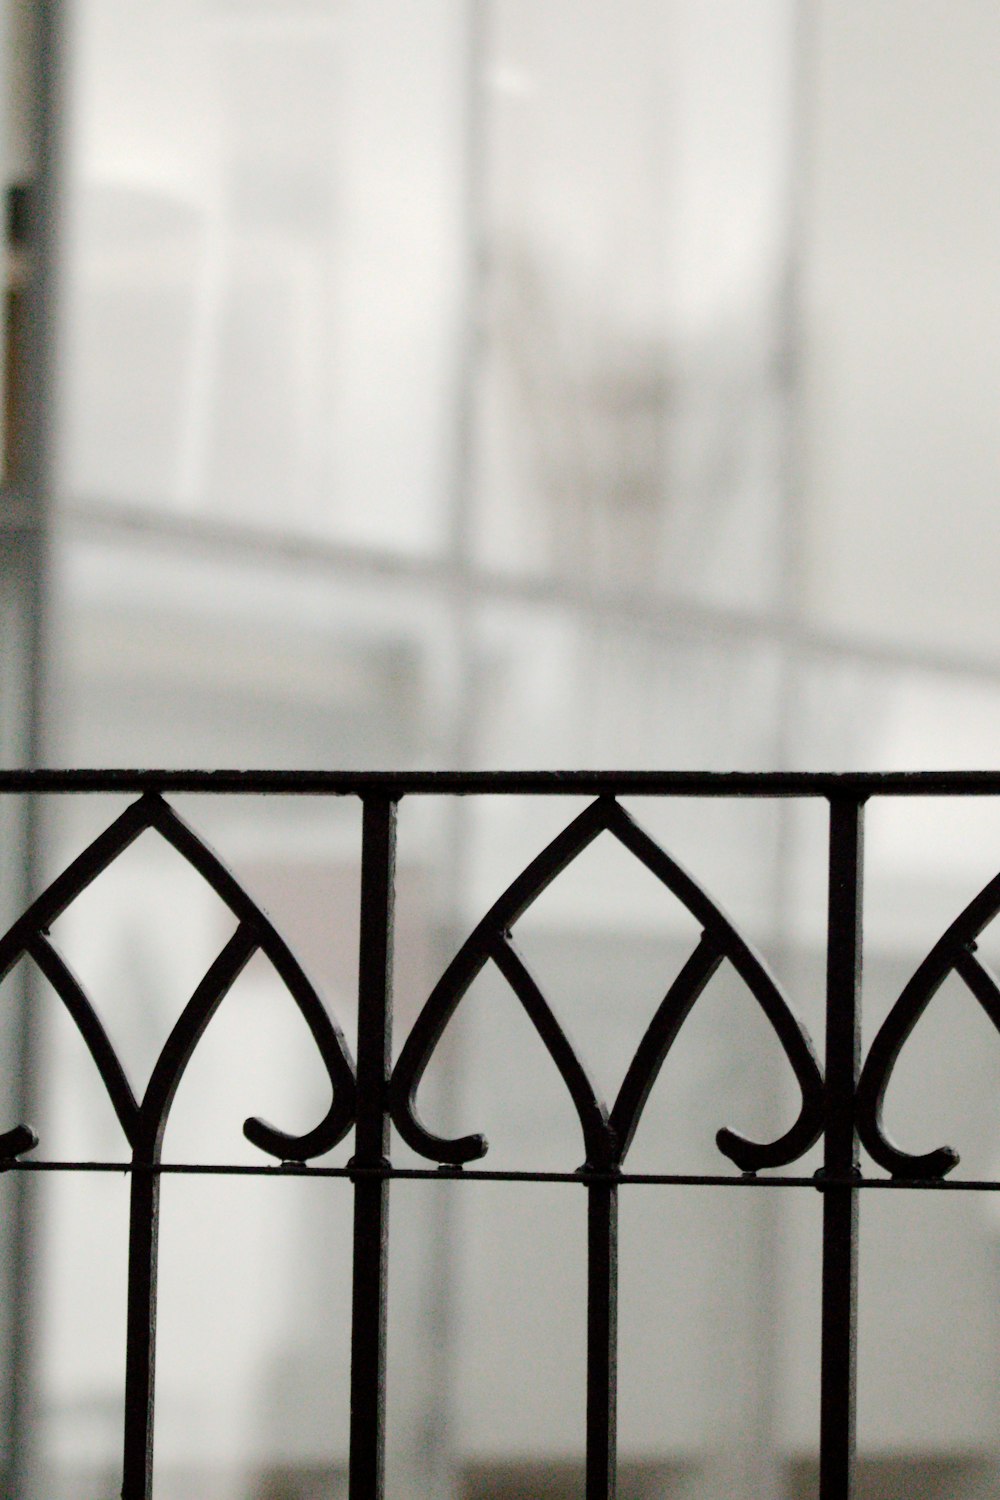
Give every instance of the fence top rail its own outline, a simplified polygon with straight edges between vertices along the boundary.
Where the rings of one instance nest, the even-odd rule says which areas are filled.
[[[117,769],[68,769],[0,770],[0,794],[119,793],[178,793],[339,796],[385,796],[393,799],[417,795],[512,795],[742,797],[800,797],[864,799],[875,796],[1000,796],[1000,771],[778,772],[677,770],[673,771],[544,770],[538,771],[376,771],[232,769]]]

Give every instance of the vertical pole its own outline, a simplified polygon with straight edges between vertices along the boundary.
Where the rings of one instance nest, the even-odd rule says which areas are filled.
[[[160,1177],[157,1171],[140,1169],[156,1166],[143,1152],[134,1154],[131,1183],[127,1315],[124,1446],[122,1500],[152,1500],[157,1262]]]
[[[588,1312],[586,1500],[614,1500],[616,1490],[617,1304],[618,1192],[616,1183],[599,1182],[588,1185]]]
[[[806,511],[801,499],[806,488],[803,395],[803,277],[807,252],[807,207],[813,156],[813,125],[816,108],[816,15],[809,5],[795,5],[787,16],[789,51],[787,153],[784,180],[781,287],[775,317],[774,361],[780,426],[776,459],[777,523],[777,608],[786,624],[789,636],[780,648],[772,762],[775,769],[794,770],[801,752],[798,746],[806,680],[802,644]],[[747,1500],[768,1500],[781,1492],[784,1466],[779,1444],[782,1337],[781,1275],[774,1274],[784,1252],[782,1240],[788,1205],[781,1193],[765,1192],[754,1195],[754,1221],[760,1225],[754,1273],[758,1290],[746,1312],[751,1321],[752,1361],[759,1393],[748,1412],[744,1468]],[[794,951],[793,916],[795,901],[795,832],[799,801],[783,797],[776,802],[777,838],[774,861],[772,945],[776,960],[790,962]],[[778,1112],[784,1102],[778,1085],[774,1090],[775,1135],[780,1127]]]
[[[488,235],[484,208],[488,159],[488,77],[492,0],[468,0],[455,11],[463,33],[459,226],[461,269],[455,312],[456,337],[453,373],[452,436],[446,547],[449,588],[452,677],[452,708],[442,741],[443,758],[456,769],[467,769],[477,761],[474,751],[481,675],[475,625],[475,584],[471,577],[474,546],[474,496],[478,455],[476,418],[483,356],[483,312],[487,266]],[[454,1458],[455,1350],[455,1277],[450,1273],[455,1261],[459,1228],[456,1200],[450,1184],[430,1185],[423,1199],[430,1217],[429,1246],[426,1257],[423,1338],[426,1356],[420,1451],[415,1457],[413,1481],[427,1500],[450,1500],[458,1493]],[[439,945],[442,968],[463,938],[461,916],[473,823],[466,798],[451,798],[447,804],[440,902]],[[449,1117],[454,1114],[464,1053],[459,1036],[450,1034],[438,1052],[435,1107],[447,1130]]]
[[[823,1189],[822,1344],[820,1466],[820,1500],[853,1500],[855,1479],[855,1428],[857,1321],[858,1195],[850,1181],[858,1172],[858,1144],[855,1126],[855,1098],[860,1052],[860,991],[862,946],[863,802],[847,798],[831,800],[829,877],[826,1039],[826,1122],[823,1176],[844,1184],[828,1183]]]
[[[18,210],[6,229],[17,250],[9,259],[17,281],[2,288],[5,299],[3,379],[4,444],[0,523],[0,763],[31,768],[43,762],[44,680],[53,465],[58,178],[62,41],[66,17],[61,0],[20,0],[3,7],[4,211]],[[5,1183],[0,1270],[0,1460],[5,1495],[22,1500],[42,1491],[38,1470],[38,1191],[33,1173],[16,1172]],[[11,1082],[2,1106],[10,1121],[36,1120],[39,1039],[37,997],[29,972],[8,981],[8,1008],[0,1020],[5,1075]],[[2,813],[7,866],[0,879],[5,918],[14,917],[33,895],[39,861],[39,808],[30,798]]]
[[[379,1170],[388,1166],[388,1079],[391,1062],[391,988],[396,812],[395,802],[375,797],[364,799],[361,883],[356,1142],[351,1166]],[[357,1175],[354,1180],[354,1222],[349,1500],[384,1500],[387,1271],[389,1183],[383,1175]]]

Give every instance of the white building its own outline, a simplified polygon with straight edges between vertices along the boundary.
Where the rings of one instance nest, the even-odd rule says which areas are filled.
[[[996,509],[1000,372],[1000,12],[985,0],[175,0],[74,0],[66,5],[62,250],[56,340],[49,764],[378,767],[993,768],[1000,736]],[[620,1426],[624,1497],[805,1497],[817,1432],[819,1195],[695,1193],[630,1198],[622,1209]],[[393,1496],[576,1495],[583,1428],[582,1208],[563,1189],[394,1188],[389,1460]],[[165,1190],[158,1435],[163,1493],[296,1498],[332,1493],[347,1447],[348,1189],[290,1182],[256,1189],[211,1181]],[[869,1194],[863,1204],[860,1439],[866,1495],[983,1500],[997,1491],[997,1221],[986,1196]],[[43,1353],[47,1495],[115,1484],[123,1361],[123,1182],[46,1182]],[[540,903],[526,945],[609,1091],[690,933],[618,853],[594,851]],[[815,1034],[820,1033],[825,867],[820,813],[761,803],[635,809],[767,954]],[[140,1076],[224,930],[191,879],[143,842],[65,924],[65,939]],[[358,818],[351,808],[182,804],[298,945],[351,1032]],[[403,805],[398,1022],[403,1032],[455,942],[569,814],[527,803],[442,810]],[[878,808],[869,829],[867,1003],[877,1018],[947,923],[1000,866],[1000,810],[979,803]],[[700,1003],[635,1146],[637,1162],[715,1169],[718,1125],[763,1129],[790,1104],[753,1011],[722,984]],[[238,1132],[247,1113],[308,1125],[320,1098],[294,1031],[269,1031],[269,981],[251,969],[193,1063],[166,1155],[253,1156]],[[574,1121],[529,1030],[499,982],[476,993],[436,1109],[495,1138],[491,1162],[578,1166]],[[921,1148],[953,1139],[971,1176],[997,1175],[1000,1042],[958,986],[920,1027],[887,1110],[893,1129]],[[43,1063],[61,1079],[43,1148],[76,1157],[117,1149],[83,1052],[53,1004]],[[51,810],[52,872],[108,820],[111,803]],[[0,706],[14,764],[21,711]],[[30,7],[7,0],[11,37]]]

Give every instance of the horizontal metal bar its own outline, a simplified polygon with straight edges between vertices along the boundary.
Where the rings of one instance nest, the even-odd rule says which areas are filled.
[[[261,795],[358,796],[377,794],[393,798],[416,795],[640,796],[785,798],[789,797],[968,796],[1000,795],[1000,771],[802,772],[601,771],[354,772],[314,770],[48,769],[0,771],[0,794],[127,793],[147,792]]]
[[[821,1192],[830,1187],[885,1190],[1000,1192],[1000,1179],[901,1179],[885,1177],[852,1178],[779,1175],[775,1176],[665,1173],[635,1173],[594,1170],[572,1172],[459,1168],[341,1167],[326,1167],[296,1163],[268,1165],[205,1163],[161,1163],[151,1166],[120,1162],[57,1160],[0,1162],[0,1172],[79,1172],[128,1174],[150,1172],[160,1175],[211,1175],[299,1179],[334,1179],[355,1180],[366,1177],[409,1180],[561,1183],[583,1186],[604,1181],[625,1186],[695,1186],[749,1188],[805,1188]]]
[[[793,651],[819,664],[848,662],[868,669],[943,674],[993,686],[1000,680],[1000,662],[993,656],[863,637],[820,628],[793,614],[727,607],[668,588],[639,589],[602,586],[565,577],[494,570],[438,553],[409,554],[303,533],[294,533],[172,511],[166,502],[143,507],[78,495],[59,504],[58,522],[84,538],[95,537],[108,544],[171,547],[183,556],[203,555],[234,565],[319,574],[350,580],[434,588],[453,599],[567,611],[582,620],[658,633],[674,644],[770,647]],[[30,524],[28,518],[18,515],[16,494],[9,496],[9,519],[0,509],[0,527]]]

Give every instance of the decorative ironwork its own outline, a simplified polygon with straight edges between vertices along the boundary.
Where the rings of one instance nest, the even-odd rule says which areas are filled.
[[[798,1081],[802,1100],[799,1116],[788,1132],[775,1142],[758,1145],[723,1127],[716,1137],[720,1150],[746,1172],[791,1163],[813,1146],[823,1127],[823,1084],[810,1039],[790,1010],[761,958],[691,876],[651,839],[615,799],[604,796],[590,805],[527,866],[483,917],[450,964],[416,1020],[397,1063],[392,1080],[393,1120],[402,1137],[419,1153],[435,1161],[458,1166],[486,1155],[487,1141],[479,1134],[448,1141],[432,1134],[416,1115],[415,1094],[440,1038],[467,990],[491,959],[514,990],[554,1062],[572,1098],[583,1131],[587,1169],[616,1168],[623,1163],[653,1085],[688,1013],[725,959],[731,962],[771,1023]],[[573,1046],[514,943],[511,929],[543,891],[605,830],[634,855],[703,926],[700,941],[658,1007],[629,1066],[612,1110],[600,1099]]]
[[[346,1044],[289,947],[223,864],[158,795],[148,793],[130,807],[49,885],[0,941],[0,981],[25,954],[33,959],[63,1002],[88,1047],[132,1151],[128,1279],[123,1498],[152,1495],[154,1382],[160,1177],[156,1172],[170,1108],[181,1078],[205,1029],[240,973],[258,950],[267,956],[304,1017],[329,1072],[334,1094],[326,1117],[312,1131],[296,1137],[254,1118],[244,1123],[247,1138],[273,1156],[303,1162],[332,1148],[348,1132],[354,1118],[354,1074]],[[237,919],[237,928],[202,978],[167,1038],[139,1102],[100,1019],[83,988],[49,938],[49,928],[71,903],[147,829],[155,829],[205,880]],[[0,1139],[0,1156],[5,1145],[21,1154],[38,1142],[29,1125],[22,1124]]]
[[[172,1099],[199,1039],[240,972],[258,951],[267,957],[307,1023],[330,1077],[333,1098],[326,1116],[313,1130],[296,1137],[253,1117],[245,1122],[244,1133],[251,1142],[278,1159],[303,1162],[329,1151],[346,1135],[354,1120],[355,1077],[351,1057],[341,1030],[331,1018],[295,956],[269,920],[213,852],[160,796],[148,793],[128,808],[61,873],[0,939],[0,983],[24,955],[33,959],[63,1002],[91,1053],[127,1140],[140,1160],[157,1162]],[[237,919],[238,928],[204,976],[169,1035],[139,1104],[101,1021],[85,991],[49,938],[49,928],[83,891],[148,829],[154,829],[199,873]],[[0,1137],[0,1158],[23,1154],[33,1130],[23,1123]]]
[[[976,940],[1000,910],[1000,873],[975,896],[942,935],[909,979],[879,1030],[869,1050],[858,1088],[858,1130],[862,1142],[872,1158],[896,1177],[904,1179],[942,1178],[959,1163],[959,1154],[948,1145],[922,1154],[907,1154],[887,1137],[882,1124],[882,1104],[897,1060],[910,1033],[945,980],[953,973],[963,980],[996,1029],[1000,1032],[1000,986],[978,953]]]
[[[350,1467],[350,1500],[383,1500],[388,1198],[393,1179],[438,1177],[560,1182],[584,1187],[588,1197],[587,1500],[611,1500],[615,1493],[618,1193],[623,1186],[671,1182],[746,1188],[818,1188],[823,1194],[823,1269],[820,1500],[852,1500],[854,1464],[858,1191],[864,1188],[1000,1189],[1000,1183],[942,1180],[958,1159],[949,1147],[914,1156],[890,1142],[881,1125],[882,1102],[898,1056],[917,1020],[948,975],[958,974],[1000,1030],[1000,986],[976,952],[976,940],[1000,909],[1000,875],[971,901],[916,968],[862,1061],[859,1044],[864,803],[877,795],[1000,795],[1000,776],[986,773],[870,776],[673,773],[518,773],[60,772],[0,772],[0,794],[132,792],[136,800],[57,877],[0,939],[0,981],[23,959],[36,964],[71,1015],[100,1074],[132,1152],[123,1500],[148,1500],[152,1493],[157,1231],[160,1177],[172,1171],[277,1173],[293,1164],[316,1177],[348,1177],[353,1180],[354,1222]],[[701,934],[646,1026],[610,1110],[602,1101],[567,1034],[513,940],[516,923],[546,888],[602,833],[614,838],[697,920]],[[616,799],[622,796],[820,797],[830,812],[825,1051],[823,1068],[764,961],[697,881],[646,833]],[[163,838],[204,880],[235,918],[236,927],[184,1006],[138,1099],[92,1002],[49,936],[52,923],[138,838],[149,830]],[[358,797],[363,809],[357,1071],[338,1026],[274,925],[212,851],[163,798],[172,791]],[[474,793],[594,797],[592,801],[520,874],[473,928],[430,993],[391,1069],[395,807],[402,796]],[[211,1018],[251,957],[266,957],[310,1029],[331,1084],[330,1108],[314,1128],[297,1136],[254,1118],[243,1125],[247,1139],[279,1164],[249,1166],[161,1162],[163,1133],[180,1079]],[[775,1141],[757,1143],[723,1127],[715,1139],[738,1172],[717,1175],[630,1173],[625,1160],[660,1069],[698,998],[726,962],[737,973],[773,1029],[798,1086],[801,1104],[793,1125]],[[488,1148],[482,1135],[440,1138],[418,1119],[415,1097],[447,1023],[488,962],[505,976],[558,1070],[581,1123],[585,1163],[574,1172],[509,1172],[476,1166]],[[0,1171],[122,1170],[121,1162],[53,1162],[30,1155],[39,1142],[27,1121],[0,1132]],[[390,1125],[433,1166],[401,1168],[390,1160]],[[820,1138],[824,1165],[814,1177],[766,1173],[797,1161]],[[346,1167],[317,1163],[354,1125],[356,1147]],[[860,1144],[890,1177],[860,1172]]]

